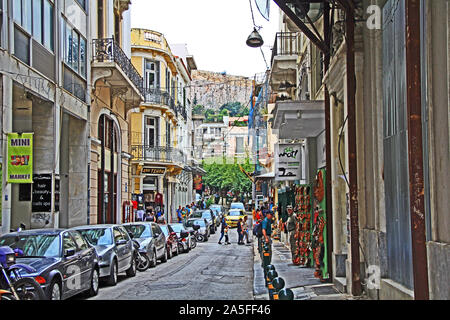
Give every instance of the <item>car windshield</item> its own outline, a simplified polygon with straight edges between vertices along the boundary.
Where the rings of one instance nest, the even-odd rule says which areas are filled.
[[[191,216],[194,217],[198,217],[198,218],[202,217],[204,211],[197,211],[193,212]]]
[[[160,225],[160,227],[163,232],[165,236],[168,236],[169,232],[168,233],[168,229],[166,225]]]
[[[184,229],[182,225],[180,224],[172,224],[171,226],[174,231],[174,232],[179,233],[183,231],[184,231]]]
[[[128,232],[132,234],[134,239],[145,238],[150,238],[151,236],[150,225],[124,225],[124,226]]]
[[[22,235],[7,235],[0,238],[0,246],[8,246],[14,249],[21,249],[24,253],[22,257],[60,257],[61,253],[60,246],[60,242],[59,235]]]
[[[198,220],[188,220],[186,223],[187,227],[192,227],[195,223],[195,225],[199,225],[201,227],[205,227],[205,223],[204,220],[200,220],[200,219]]]
[[[243,213],[239,210],[230,210],[228,214],[230,216],[241,216],[242,214]]]
[[[202,218],[211,219],[212,219],[211,212],[207,211],[205,211],[204,213],[203,211]]]
[[[95,246],[106,245],[110,245],[114,242],[112,242],[112,237],[111,230],[108,228],[93,228],[95,229],[90,229],[78,230],[86,240],[90,243]]]
[[[233,203],[230,205],[230,209],[245,209],[243,204],[241,203]]]

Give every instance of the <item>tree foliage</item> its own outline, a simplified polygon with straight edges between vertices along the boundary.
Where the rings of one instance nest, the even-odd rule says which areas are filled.
[[[207,173],[203,179],[206,186],[215,191],[230,191],[235,194],[246,193],[251,193],[252,189],[252,183],[248,177],[241,171],[238,164],[221,164],[213,163],[211,164],[205,164],[204,169]],[[241,165],[246,172],[254,172],[254,166],[250,164],[250,160],[246,159],[245,163]]]

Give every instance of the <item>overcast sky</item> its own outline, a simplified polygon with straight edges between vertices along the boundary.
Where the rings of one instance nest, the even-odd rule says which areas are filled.
[[[266,65],[259,48],[250,48],[245,43],[253,28],[249,0],[133,0],[131,7],[131,24],[133,28],[142,28],[162,32],[170,44],[186,43],[190,54],[194,56],[199,70],[221,72],[225,71],[231,75],[239,75],[251,77],[266,70]],[[260,31],[264,41],[263,51],[270,68],[271,51],[279,23],[279,15],[278,6],[271,0],[270,22],[263,18],[256,7],[254,0],[251,0],[256,24],[263,27]]]

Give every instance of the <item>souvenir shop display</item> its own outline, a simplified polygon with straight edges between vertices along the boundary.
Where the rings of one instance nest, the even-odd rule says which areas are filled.
[[[301,266],[310,266],[311,256],[311,187],[307,184],[302,186],[297,186],[295,192],[295,205],[294,210],[297,221],[295,238],[297,242],[297,251],[293,259],[293,264]]]
[[[322,281],[329,278],[328,271],[327,250],[326,227],[326,210],[325,187],[324,189],[325,181],[325,170],[319,170],[317,174],[314,189],[314,209],[312,223],[312,237],[311,241],[312,255],[312,263],[315,270],[314,275]]]

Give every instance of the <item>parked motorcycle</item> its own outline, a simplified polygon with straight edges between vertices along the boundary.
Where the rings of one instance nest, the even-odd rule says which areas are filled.
[[[204,235],[201,234],[197,231],[201,228],[200,227],[199,225],[193,225],[192,227],[193,229],[194,241],[199,242],[204,242],[205,239]]]
[[[24,270],[28,273],[33,273],[37,271],[33,268],[24,264],[16,264],[16,256],[23,255],[23,252],[19,249],[12,250],[9,246],[4,246],[0,248],[0,300],[41,300],[45,299],[45,295],[39,283],[34,278],[22,278],[20,274],[20,270]]]
[[[135,247],[136,254],[135,259],[136,265],[136,269],[141,272],[145,271],[149,268],[151,263],[150,259],[146,253],[140,252],[140,246],[139,242],[133,239],[132,238],[134,249]]]

